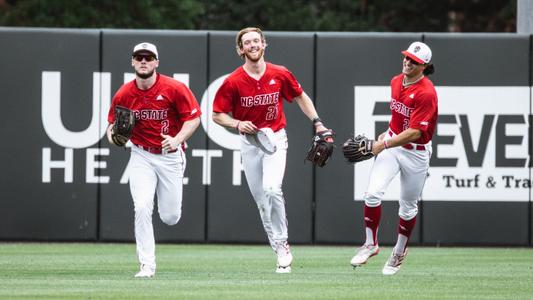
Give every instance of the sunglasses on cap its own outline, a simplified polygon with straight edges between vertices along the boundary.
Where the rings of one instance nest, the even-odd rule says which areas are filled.
[[[409,56],[405,56],[405,59],[410,61],[413,65],[422,65],[422,64],[416,61],[410,57]]]
[[[145,55],[139,54],[137,54],[133,56],[133,59],[141,63],[144,58],[147,62],[151,62],[157,59],[156,58],[154,55],[144,54]]]

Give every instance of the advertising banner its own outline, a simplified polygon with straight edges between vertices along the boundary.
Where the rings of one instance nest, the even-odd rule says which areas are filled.
[[[529,190],[531,186],[529,175],[531,148],[528,147],[531,122],[530,107],[530,87],[450,87],[436,86],[439,102],[439,120],[432,143],[433,154],[422,198],[426,201],[529,201]],[[390,86],[354,86],[355,115],[354,132],[365,133],[369,136],[375,137],[386,129],[390,115]],[[372,159],[354,166],[354,199],[361,199],[368,184],[368,175],[372,166]],[[384,200],[396,200],[400,187],[399,175],[390,184]]]

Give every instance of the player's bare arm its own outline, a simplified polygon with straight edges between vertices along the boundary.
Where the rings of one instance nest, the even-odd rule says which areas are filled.
[[[388,132],[389,131],[386,131],[382,133],[378,136],[378,141],[383,141],[385,137]]]
[[[184,123],[180,131],[177,135],[173,137],[169,135],[161,134],[163,140],[161,143],[163,149],[169,151],[175,150],[184,142],[192,136],[192,135],[199,126],[200,122],[200,118],[199,117],[185,122]]]
[[[258,130],[257,126],[250,121],[243,121],[232,118],[228,113],[213,112],[213,120],[218,124],[225,127],[234,128],[240,132],[250,134],[255,134]]]
[[[294,98],[293,101],[296,101],[302,111],[310,120],[315,120],[318,116],[318,114],[314,105],[312,101],[308,95],[304,92],[301,95]],[[319,132],[323,131],[328,130],[321,122],[315,124],[315,132]]]
[[[420,138],[422,133],[420,129],[408,128],[397,135],[386,141],[387,145],[387,148],[397,147],[398,146],[402,146],[406,144],[414,141]],[[381,134],[379,140],[374,143],[372,152],[375,156],[385,149],[385,141]]]

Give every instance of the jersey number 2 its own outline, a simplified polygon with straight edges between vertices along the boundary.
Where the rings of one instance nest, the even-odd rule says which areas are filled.
[[[167,120],[163,120],[162,122],[161,120],[161,125],[162,125],[161,129],[161,133],[164,134],[168,134],[169,130],[169,121]]]
[[[410,120],[408,119],[404,119],[403,122],[403,130],[407,130],[410,126]]]

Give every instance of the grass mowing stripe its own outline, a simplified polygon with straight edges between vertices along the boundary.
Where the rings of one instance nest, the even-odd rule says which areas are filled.
[[[292,274],[275,274],[275,256],[267,245],[157,245],[157,259],[158,267],[156,278],[150,280],[134,279],[133,275],[138,269],[134,244],[48,243],[0,243],[0,299],[33,299],[37,298],[62,299],[237,299],[350,299],[358,298],[397,299],[531,299],[533,292],[533,248],[446,248],[412,247],[401,270],[397,275],[389,277],[381,275],[381,270],[390,253],[391,248],[384,248],[364,266],[355,270],[348,264],[355,251],[355,247],[313,246],[292,245],[291,249],[295,258]]]

